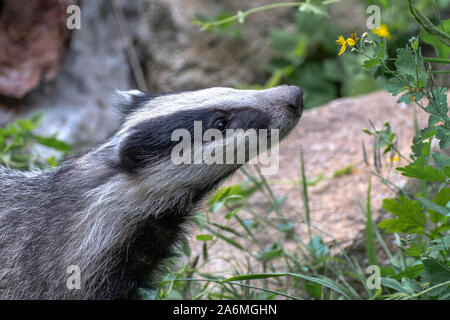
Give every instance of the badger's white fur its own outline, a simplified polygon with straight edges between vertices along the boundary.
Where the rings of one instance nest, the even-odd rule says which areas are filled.
[[[175,165],[169,157],[173,145],[170,141],[170,132],[181,127],[191,128],[190,121],[201,119],[207,128],[213,126],[216,118],[226,120],[229,126],[237,128],[279,129],[281,138],[285,137],[297,123],[302,110],[301,91],[296,87],[284,86],[266,90],[238,90],[226,88],[212,88],[203,90],[160,95],[151,95],[136,91],[119,93],[123,120],[122,126],[117,133],[101,146],[77,159],[70,160],[54,170],[30,173],[24,173],[0,167],[0,299],[106,299],[137,298],[139,287],[154,287],[157,283],[160,266],[167,258],[172,256],[193,210],[220,183],[238,169],[240,164],[209,164]],[[72,265],[79,266],[81,273],[81,289],[68,289],[66,283],[69,275],[66,270]]]

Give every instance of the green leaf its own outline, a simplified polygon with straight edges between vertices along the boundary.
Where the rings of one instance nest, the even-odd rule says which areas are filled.
[[[332,175],[332,178],[334,178],[347,175],[352,174],[353,170],[355,167],[355,166],[351,164],[341,169],[335,170]]]
[[[288,232],[292,231],[294,226],[293,222],[289,221],[286,223],[279,223],[276,225],[277,229],[283,232]]]
[[[328,254],[329,250],[327,245],[323,242],[322,238],[320,235],[313,237],[309,243],[307,245],[308,250],[317,258],[319,258],[319,259],[324,257]]]
[[[433,200],[433,203],[438,207],[434,208],[429,208],[430,220],[436,223],[444,221],[444,217],[448,215],[449,211],[447,205],[450,200],[450,188],[442,188],[435,196]]]
[[[382,148],[387,146],[391,146],[396,135],[396,134],[392,132],[392,130],[391,126],[387,121],[384,126],[380,133],[380,138],[378,143],[376,147],[377,149]],[[387,153],[390,149],[391,148],[386,148],[383,153]]]
[[[382,286],[390,288],[398,292],[404,292],[402,293],[412,294],[413,292],[409,289],[403,286],[402,285],[400,282],[394,279],[389,278],[381,277],[380,281]]]
[[[197,211],[193,217],[193,220],[195,224],[196,224],[199,229],[200,230],[201,230],[205,227],[206,223],[206,217],[204,213],[200,211]]]
[[[285,276],[289,276],[288,275],[287,273],[263,273],[259,274],[254,274],[240,275],[227,278],[221,281],[220,282],[220,283],[224,283],[232,281],[252,280],[258,279],[273,278]]]
[[[272,48],[277,56],[285,59],[289,61],[294,64],[301,62],[307,52],[308,38],[306,35],[293,32],[282,29],[274,29],[270,31],[271,44]]]
[[[436,285],[440,283],[448,281],[450,278],[450,269],[446,266],[438,261],[434,259],[424,259],[423,262],[425,269],[423,276],[424,281],[430,282],[432,286]],[[436,289],[431,292],[430,295],[437,295],[449,289],[450,285],[446,285],[448,286],[443,286]]]
[[[427,248],[429,252],[440,251],[448,251],[450,248],[450,235],[447,235],[443,237],[438,239],[432,240],[432,243],[436,244]]]
[[[242,235],[234,229],[230,227],[222,225],[212,222],[211,223],[211,224],[222,230],[229,232],[239,237],[242,237]]]
[[[405,277],[410,279],[414,279],[420,275],[420,274],[424,269],[424,265],[420,263],[415,265],[406,267],[405,270],[401,271],[402,272],[389,276],[393,279],[400,280]]]
[[[37,141],[39,143],[42,145],[55,149],[60,151],[67,152],[71,151],[71,147],[63,141],[59,140],[55,137],[49,137],[37,136],[35,135],[34,137]]]
[[[320,300],[322,295],[323,287],[322,285],[316,283],[312,283],[307,281],[305,283],[305,287],[306,291],[310,293],[315,299]]]
[[[385,85],[385,89],[390,92],[391,92],[393,96],[397,96],[400,93],[405,90],[405,85],[406,85],[404,81],[402,81],[395,77],[391,77],[387,82],[387,85]]]
[[[432,157],[438,168],[442,170],[447,166],[450,166],[450,158],[445,155],[446,154],[438,153],[432,153]]]
[[[246,250],[241,244],[234,240],[221,234],[222,233],[214,232],[215,235],[219,238],[220,238],[231,245],[243,251],[247,251]]]
[[[421,240],[417,240],[416,242],[411,243],[409,248],[407,248],[406,253],[408,255],[412,257],[420,257],[424,255],[426,250],[426,244],[425,242]]]
[[[434,117],[435,119],[444,123],[448,123],[448,110],[447,101],[446,88],[439,87],[435,88],[431,91],[432,97],[429,102],[428,106],[424,109],[427,113]]]
[[[57,162],[54,156],[50,156],[52,157],[47,158],[47,164],[51,166],[52,167],[57,167]]]
[[[29,119],[36,127],[40,127],[42,124],[43,119],[45,114],[44,112],[37,112],[29,117]]]
[[[445,149],[450,146],[450,131],[446,126],[442,125],[435,127],[437,129],[436,138],[440,140],[439,145],[441,149]]]
[[[420,36],[422,40],[422,41],[433,46],[435,50],[438,57],[446,59],[450,57],[450,47],[445,44],[439,40],[436,36],[431,34],[427,32],[421,28],[420,32]],[[441,21],[441,25],[436,28],[440,29],[442,31],[446,32],[450,32],[450,19],[446,19],[448,20],[443,20]]]
[[[434,168],[431,166],[426,166],[422,167],[413,163],[405,167],[395,168],[403,173],[400,173],[404,176],[421,179],[426,181],[445,182],[446,178],[444,173],[438,169]]]
[[[236,215],[243,207],[244,206],[241,206],[227,213],[225,216],[226,219],[230,219]]]
[[[398,217],[397,219],[387,219],[378,224],[378,227],[385,229],[387,233],[399,232],[410,233],[423,233],[426,225],[426,215],[422,212],[420,204],[416,201],[410,200],[405,197],[400,195],[398,199],[383,199],[383,208],[387,211]]]
[[[204,241],[208,241],[213,239],[213,237],[211,235],[207,234],[199,234],[201,235],[197,235],[196,238],[197,240]]]
[[[397,71],[401,74],[415,76],[416,72],[416,67],[415,69],[416,64],[415,55],[412,49],[407,45],[405,48],[398,48],[397,51],[397,58],[395,61],[395,66],[397,67]]]
[[[412,151],[417,157],[421,157],[423,155],[423,151],[427,144],[424,141],[434,136],[437,132],[436,128],[430,127],[432,128],[428,127],[424,129],[419,131],[418,135],[416,135],[413,139]],[[424,163],[425,165],[425,160]]]
[[[254,274],[242,275],[231,277],[221,281],[220,283],[223,283],[232,281],[249,280],[269,278],[272,278],[284,276],[291,276],[295,278],[298,278],[310,281],[314,283],[317,283],[331,289],[331,290],[335,291],[343,296],[348,299],[352,299],[347,293],[332,282],[331,280],[318,278],[300,274],[294,273],[263,273],[261,274]]]
[[[409,82],[413,83],[416,88],[416,79],[417,73],[419,83],[418,87],[424,87],[426,80],[426,74],[422,58],[420,54],[416,57],[415,53],[408,45],[404,48],[397,49],[397,58],[395,61],[395,66],[397,67],[397,71],[400,75],[404,75],[408,77]]]
[[[272,260],[281,256],[283,252],[283,248],[281,244],[277,242],[269,246],[259,253],[256,258],[261,261],[268,261]]]
[[[271,204],[266,210],[266,212],[267,214],[277,209],[283,204],[287,197],[285,196],[281,196],[274,201],[276,202],[271,203]]]
[[[249,181],[244,181],[244,182],[230,186],[219,189],[209,201],[208,204],[211,206],[218,202],[223,202],[227,200],[231,197],[233,198],[229,200],[236,201],[240,199],[247,198],[262,186],[259,184],[255,184],[247,182]],[[240,196],[238,197],[232,197],[233,196]]]
[[[366,208],[366,224],[365,228],[366,246],[366,251],[369,265],[377,265],[376,251],[375,244],[374,230],[374,225],[372,217],[371,200],[371,195],[372,181],[370,175],[367,193]]]
[[[372,68],[373,67],[378,65],[381,61],[379,58],[374,58],[366,60],[365,60],[362,66],[363,68],[368,69]]]
[[[16,122],[20,129],[24,131],[25,132],[30,132],[36,128],[37,126],[37,124],[32,121],[30,120],[32,119],[17,119]]]
[[[412,104],[413,101],[418,101],[422,99],[423,97],[423,93],[419,92],[411,92],[411,91],[402,95],[397,101],[397,103],[399,103],[403,102],[407,104]]]
[[[443,217],[447,215],[449,211],[446,208],[439,205],[433,202],[426,198],[419,196],[415,196],[418,201],[425,207],[435,214],[439,214],[443,216]]]
[[[184,237],[181,241],[181,246],[182,252],[187,256],[185,257],[190,257],[192,252],[189,243],[188,239]]]

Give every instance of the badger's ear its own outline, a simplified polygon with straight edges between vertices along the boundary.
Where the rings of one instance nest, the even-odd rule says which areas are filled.
[[[145,93],[138,90],[119,91],[119,90],[114,93],[112,98],[113,102],[114,109],[121,115],[122,119],[140,107],[144,101]]]
[[[130,90],[126,91],[116,91],[113,97],[113,105],[116,110],[120,113],[122,120],[127,116],[145,105],[149,101],[154,98],[160,96],[159,94],[155,94],[147,93],[137,90]]]

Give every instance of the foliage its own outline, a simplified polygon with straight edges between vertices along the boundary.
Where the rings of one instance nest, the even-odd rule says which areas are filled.
[[[327,5],[335,1],[313,1],[282,3],[276,3],[266,6],[255,8],[244,12],[240,11],[235,15],[223,12],[214,19],[209,19],[205,17],[197,17],[193,19],[194,23],[209,31],[229,37],[243,34],[243,25],[237,26],[236,22],[244,23],[247,16],[265,10],[289,6],[299,8],[292,16],[295,28],[288,29],[272,28],[269,33],[268,38],[272,52],[272,58],[265,68],[269,76],[265,83],[249,85],[245,84],[238,85],[239,88],[267,88],[282,84],[291,84],[301,86],[304,90],[304,102],[306,108],[312,108],[323,104],[333,99],[344,96],[355,96],[371,92],[384,87],[384,77],[372,77],[366,68],[358,68],[363,57],[355,55],[349,55],[337,56],[335,40],[342,32],[336,24],[330,21],[327,11]],[[415,20],[408,12],[408,5],[406,1],[401,2],[379,1],[364,1],[368,4],[376,4],[382,7],[382,19],[388,23],[390,28],[395,32],[391,41],[395,46],[401,45],[411,33],[418,30],[417,24],[411,23]],[[435,46],[440,58],[448,52],[448,46],[444,46],[435,36],[426,33],[426,42]],[[440,21],[438,8],[428,5],[429,0],[421,0],[417,6],[426,13],[432,14],[432,20]],[[446,7],[450,6],[450,1],[440,1],[441,6]],[[387,61],[389,67],[393,62]],[[445,22],[439,28],[445,27]],[[388,54],[392,53],[389,48]]]
[[[308,179],[301,155],[302,171],[298,183],[303,201],[304,216],[296,221],[286,217],[283,207],[285,196],[276,198],[270,184],[256,166],[242,170],[246,178],[242,183],[219,190],[211,200],[206,212],[199,212],[195,219],[200,232],[196,239],[202,242],[202,251],[193,254],[187,243],[183,245],[186,263],[177,270],[169,269],[159,289],[153,292],[143,291],[147,298],[230,299],[272,299],[278,296],[290,299],[450,299],[450,265],[448,255],[450,240],[450,190],[449,186],[450,161],[444,151],[450,144],[449,124],[446,88],[435,85],[434,75],[438,74],[427,62],[448,64],[448,48],[445,44],[448,20],[441,20],[434,7],[425,5],[425,1],[395,3],[380,0],[379,4],[383,6],[383,30],[340,39],[341,55],[335,41],[341,33],[327,19],[323,2],[315,1],[311,5],[321,4],[319,16],[297,11],[294,15],[295,30],[273,29],[270,33],[270,42],[274,55],[267,69],[271,75],[264,88],[283,83],[302,85],[308,106],[317,105],[341,95],[351,95],[372,90],[382,85],[395,96],[399,96],[398,103],[414,104],[429,115],[428,127],[419,130],[415,119],[416,135],[413,140],[411,155],[405,156],[398,151],[397,136],[388,122],[379,130],[372,123],[372,128],[363,131],[374,137],[374,175],[384,183],[400,191],[397,197],[382,200],[386,216],[377,224],[372,220],[371,185],[369,180],[366,207],[361,206],[366,216],[366,251],[369,264],[381,266],[381,289],[368,288],[366,276],[359,262],[350,258],[336,241],[325,242],[323,236],[330,236],[311,225],[308,188],[324,179],[323,175]],[[401,159],[409,164],[396,169],[404,176],[421,181],[419,192],[411,193],[381,176],[382,154],[389,154],[387,161],[391,165]],[[226,254],[225,265],[231,269],[216,273],[204,271],[211,260],[209,254],[215,245],[222,248],[225,244],[243,253],[244,259],[234,260]],[[221,21],[195,22],[208,30],[226,23],[231,27],[234,21],[244,22],[245,16],[264,10],[276,8],[276,4],[225,17]],[[249,204],[249,199],[259,193],[270,202],[265,215],[257,214]],[[391,249],[380,229],[395,235],[397,247]],[[423,56],[422,43],[433,46],[437,58]],[[355,168],[351,165],[325,179],[334,179],[351,172]],[[304,223],[308,232],[308,241],[304,242],[298,235]],[[381,265],[380,250],[391,261],[386,265]],[[222,223],[213,222],[212,216],[223,215]],[[437,141],[438,149],[432,148],[433,141]],[[417,34],[408,40],[405,34]],[[292,6],[302,6],[300,2],[293,2]],[[362,84],[360,89],[357,84],[360,79]],[[445,0],[442,5],[450,5]]]
[[[34,168],[43,168],[51,166],[53,167],[57,165],[58,159],[71,150],[70,146],[53,136],[48,137],[36,134],[34,130],[40,127],[44,113],[37,113],[27,119],[16,119],[15,122],[9,124],[4,128],[0,128],[0,165],[4,165],[8,167],[23,170],[30,170]],[[57,151],[60,157],[51,156],[45,159],[40,156],[40,152],[43,147]]]
[[[427,127],[417,131],[412,144],[412,152],[409,158],[398,154],[410,164],[396,169],[404,176],[421,180],[420,191],[414,194],[398,187],[401,192],[396,198],[383,200],[383,209],[392,214],[393,218],[386,218],[377,225],[388,233],[395,233],[400,251],[400,259],[392,257],[390,266],[386,269],[381,282],[386,299],[409,299],[413,298],[432,299],[450,299],[450,261],[449,257],[450,203],[450,191],[448,187],[450,176],[450,160],[444,150],[449,146],[450,126],[449,112],[447,102],[446,88],[436,86],[433,77],[433,71],[430,65],[425,66],[419,39],[413,36],[404,48],[398,48],[393,63],[395,70],[387,66],[388,54],[386,48],[386,39],[373,38],[367,35],[362,37],[361,42],[351,50],[366,57],[363,67],[374,70],[374,74],[379,74],[380,67],[389,79],[385,88],[395,96],[399,96],[398,102],[413,103],[429,115]],[[387,123],[382,130],[365,131],[375,137],[379,148],[385,148],[384,152],[398,153],[395,141],[395,134],[391,132],[391,126]],[[421,12],[410,3],[412,13]],[[433,140],[437,140],[439,148],[432,148]],[[419,14],[416,19],[423,23]],[[399,234],[405,234],[404,238],[400,238]]]

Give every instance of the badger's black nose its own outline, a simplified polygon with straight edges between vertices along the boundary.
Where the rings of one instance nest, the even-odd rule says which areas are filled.
[[[288,87],[289,91],[289,96],[288,98],[289,108],[293,109],[300,116],[303,110],[303,90],[296,86],[290,86]]]

